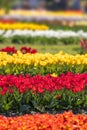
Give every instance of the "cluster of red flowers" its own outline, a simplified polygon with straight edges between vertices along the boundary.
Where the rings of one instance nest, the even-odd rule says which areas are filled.
[[[23,54],[29,53],[33,54],[37,53],[37,50],[36,49],[32,49],[29,47],[23,46],[25,47],[21,47],[20,50]],[[17,49],[14,47],[10,47],[8,46],[5,48],[0,49],[1,52],[7,52],[8,54],[12,54],[17,53]]]
[[[47,91],[52,92],[56,90],[60,90],[65,88],[69,90],[71,90],[75,93],[76,92],[80,92],[85,89],[85,87],[87,84],[87,73],[81,74],[74,74],[70,72],[66,73],[68,74],[62,74],[61,76],[57,77],[53,77],[50,75],[43,76],[39,75],[38,75],[31,77],[30,75],[26,74],[25,76],[21,75],[17,76],[13,75],[4,75],[6,76],[0,75],[0,88],[2,88],[2,91],[1,89],[0,94],[4,95],[8,90],[11,93],[13,93],[13,88],[15,88],[21,93],[25,93],[27,89],[30,90],[31,90],[35,93],[44,93],[47,89]]]
[[[74,115],[70,110],[69,112],[65,112],[62,114],[50,115],[52,114],[42,114],[28,115],[28,114],[23,116],[13,117],[8,117],[0,116],[0,130],[86,130],[87,128],[87,115],[83,115],[77,114],[79,115]]]

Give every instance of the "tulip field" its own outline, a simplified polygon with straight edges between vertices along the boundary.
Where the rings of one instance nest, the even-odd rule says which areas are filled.
[[[85,21],[81,22],[77,21],[69,22],[71,21],[61,23],[57,23],[56,20],[54,22],[49,20],[45,21],[44,20],[35,22],[24,21],[8,20],[1,20],[0,23],[0,130],[87,130],[87,30],[86,32],[87,25]],[[57,16],[55,13],[55,20]],[[72,51],[70,50],[72,47]]]

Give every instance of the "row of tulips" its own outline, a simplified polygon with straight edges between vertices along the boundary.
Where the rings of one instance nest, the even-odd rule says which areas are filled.
[[[42,23],[40,22],[45,22],[50,24],[54,24],[51,26],[56,25],[62,25],[70,27],[74,27],[77,26],[75,27],[79,26],[77,27],[82,26],[87,26],[87,22],[85,20],[75,21],[74,20],[70,21],[66,19],[67,20],[61,20],[61,19],[57,21],[53,20],[48,21],[50,22],[44,21],[39,22],[41,21],[38,22]],[[11,19],[0,19],[0,23],[9,24],[17,23],[17,20]]]
[[[67,64],[67,65],[71,64],[72,66],[75,65],[87,65],[87,54],[81,55],[79,54],[73,55],[65,53],[64,54],[61,50],[59,53],[55,54],[47,53],[43,54],[41,53],[37,53],[34,55],[28,53],[24,55],[25,54],[22,54],[19,50],[16,54],[10,55],[5,52],[0,52],[0,66],[3,66],[9,64],[17,64],[15,65],[19,64],[32,65],[36,66],[41,65],[41,66],[52,65],[53,63],[53,65],[57,64],[55,65],[62,64]]]
[[[53,73],[57,73],[55,74],[60,75],[62,73],[64,73],[68,71],[75,73],[80,73],[87,72],[87,54],[81,55],[71,55],[60,52],[61,53],[56,54],[44,53],[46,54],[36,53],[35,55],[29,54],[31,53],[22,54],[21,52],[17,51],[17,53],[10,55],[6,53],[8,52],[0,52],[0,74],[19,74],[21,73],[25,75],[25,74],[29,73],[30,75],[34,75],[38,74],[45,75],[49,73],[51,74]]]
[[[40,30],[39,28],[39,31],[37,27],[35,30],[31,29],[33,30],[28,30],[28,28],[24,28],[24,30],[21,30],[17,29],[13,30],[9,28],[9,30],[5,31],[1,29],[0,31],[0,35],[4,37],[11,37],[19,35],[17,36],[35,37],[39,37],[52,38],[52,37],[55,38],[59,39],[64,38],[74,37],[81,38],[87,38],[87,32],[85,32],[81,30],[80,30],[77,32],[70,30],[70,31],[56,30],[51,30],[53,29],[47,30]]]
[[[21,21],[33,21],[31,20],[38,21],[46,21],[44,20],[48,21],[52,21],[56,20],[57,21],[59,20],[64,21],[62,20],[75,21],[82,22],[87,20],[86,14],[85,16],[82,11],[50,11],[44,10],[46,11],[40,10],[41,11],[37,10],[22,10],[24,9],[20,10],[19,9],[17,10],[11,10],[8,15],[8,18],[8,19],[15,19]],[[0,10],[0,14],[2,17],[3,18],[7,18],[7,17],[4,16],[5,13],[4,10]]]
[[[47,74],[49,75],[44,76],[38,75],[32,77],[29,74],[16,76],[17,75],[4,75],[6,76],[0,75],[0,107],[0,112],[5,113],[3,112],[8,112],[8,116],[11,110],[12,114],[14,112],[22,113],[32,113],[32,111],[35,111],[43,113],[46,112],[57,113],[58,109],[61,110],[67,110],[71,109],[74,110],[75,113],[76,109],[86,109],[87,107],[87,73],[81,74],[74,74],[69,72],[67,73],[62,75],[58,77],[52,77],[54,76]]]
[[[82,30],[86,32],[86,30],[87,22],[85,21],[70,21],[64,20],[54,21],[56,20],[52,21],[41,21],[40,23],[40,21],[32,23],[33,22],[19,22],[12,19],[8,20],[9,19],[2,19],[1,21],[0,19],[1,28],[3,31],[7,31],[3,29],[5,28],[2,27],[3,24],[7,26],[6,27],[9,25],[12,25],[10,26],[14,25],[13,26],[15,25],[19,23],[20,23],[22,27],[22,24],[24,27],[24,23],[25,24],[29,26],[30,25],[34,25],[32,26],[37,25],[38,25],[42,27],[42,25],[48,28],[44,30],[46,30],[50,29],[57,30],[68,30],[77,31]],[[12,31],[15,30],[16,30],[21,28],[15,28],[13,29],[12,27]],[[11,28],[8,28],[8,30],[11,30]],[[28,30],[32,30],[32,28],[28,28],[30,29]],[[28,29],[26,25],[26,28],[24,29]],[[34,29],[37,30],[39,29]],[[40,29],[43,30],[45,29]]]
[[[74,115],[70,110],[69,112],[65,112],[62,114],[50,115],[52,114],[45,114],[41,115],[41,114],[30,115],[26,114],[27,115],[16,117],[8,117],[0,116],[0,130],[86,130],[87,126],[87,117],[86,115],[82,115],[78,114],[79,115]]]
[[[33,48],[29,47],[24,46],[20,48],[20,52],[24,54],[29,53],[33,54],[37,53],[37,50],[35,49],[31,49]],[[12,54],[17,53],[18,50],[14,47],[7,46],[7,47],[0,49],[0,52],[7,52],[8,54]]]
[[[80,92],[86,89],[87,83],[87,73],[81,74],[74,74],[70,72],[69,72],[65,74],[63,74],[57,77],[53,77],[52,75],[48,75],[44,76],[38,75],[31,77],[30,75],[26,74],[25,76],[21,75],[17,76],[13,75],[4,75],[6,76],[0,75],[0,87],[2,90],[0,92],[1,95],[3,95],[7,93],[9,91],[11,93],[13,93],[15,87],[20,93],[24,93],[28,90],[32,90],[35,93],[44,93],[45,91],[54,92],[52,91],[57,91],[61,90],[65,88],[66,89],[71,90],[75,93],[76,92]]]
[[[83,12],[81,10],[66,10],[66,11],[49,11],[49,10],[25,10],[25,9],[18,9],[18,10],[9,10],[8,15],[12,15],[13,14],[14,16],[16,15],[19,15],[20,14],[22,16],[22,15],[25,15],[25,16],[32,16],[33,13],[35,15],[36,14],[36,17],[38,15],[42,16],[43,12],[46,16],[53,15],[55,16],[56,15],[56,16],[59,16],[62,15],[62,16],[71,16],[72,13],[72,16],[84,16]],[[0,9],[0,14],[1,16],[4,16],[6,12],[5,12],[5,10],[2,8],[2,9]],[[14,15],[14,14],[16,14]],[[66,12],[66,13],[65,13]]]
[[[17,22],[10,24],[12,23],[5,23],[5,24],[1,22],[0,25],[0,29],[3,30],[13,30],[17,29],[22,30],[26,29],[31,30],[47,30],[50,28],[46,25],[44,24],[40,24],[42,25],[35,23],[37,24],[33,23],[25,23]]]

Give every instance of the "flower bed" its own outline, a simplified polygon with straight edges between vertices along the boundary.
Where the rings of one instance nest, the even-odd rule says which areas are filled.
[[[82,73],[87,71],[87,54],[82,55],[78,54],[76,55],[72,55],[65,53],[61,52],[56,54],[44,53],[46,54],[37,53],[34,55],[28,53],[26,54],[22,54],[19,50],[16,54],[10,55],[5,52],[0,52],[0,74],[18,74],[22,73],[24,74],[29,73],[30,75],[34,75],[38,74],[45,75],[49,73],[51,74],[53,73],[57,73],[55,74],[59,75],[62,73],[66,73],[64,72],[70,71],[74,73]]]
[[[7,41],[7,40],[12,43],[41,43],[48,44],[46,43],[53,44],[62,43],[66,44],[70,44],[75,43],[75,44],[80,43],[78,42],[82,39],[80,38],[87,38],[86,25],[84,26],[80,26],[82,25],[74,27],[73,28],[66,25],[64,26],[60,26],[60,22],[59,25],[55,25],[47,24],[47,25],[35,23],[26,23],[20,22],[22,23],[15,22],[9,23],[11,22],[5,23],[1,22],[0,25],[0,40],[1,44],[3,41],[3,43]]]
[[[52,130],[50,129],[55,130],[66,130],[68,129],[73,130],[77,129],[82,130],[86,130],[87,126],[87,116],[85,115],[75,115],[71,113],[73,112],[64,112],[66,113],[54,115],[46,114],[41,115],[41,114],[30,115],[26,115],[17,117],[11,117],[5,118],[7,117],[0,116],[0,129],[3,130],[15,130],[13,129],[17,130],[21,129],[22,130]]]
[[[2,23],[1,21],[0,25],[0,29],[5,30],[12,30],[17,29],[22,30],[26,29],[31,30],[48,30],[49,28],[47,25],[43,24],[42,25],[33,23],[23,23],[19,22],[11,23]]]
[[[87,113],[87,58],[87,54],[81,55],[70,55],[66,53],[61,52],[57,54],[53,54],[47,53],[44,54],[36,53],[38,50],[24,47],[22,47],[19,52],[15,47],[12,48],[10,47],[0,49],[0,107],[0,114],[5,116],[0,116],[0,130],[39,130],[78,130],[86,130],[87,124],[87,116],[78,114],[77,116],[72,113]],[[0,28],[7,31],[0,31],[1,34],[0,39],[1,43],[8,39],[14,43],[33,43],[32,41],[36,42],[37,38],[39,42],[43,41],[43,44],[48,41],[48,43],[58,43],[58,38],[63,37],[59,41],[61,41],[65,44],[69,43],[73,43],[73,38],[76,44],[80,40],[81,36],[86,38],[87,34],[84,32],[79,32],[78,33],[73,32],[66,34],[64,32],[48,31],[49,27],[45,25],[34,24],[22,23],[18,23],[14,22],[8,23],[0,23]],[[41,33],[45,31],[30,31],[25,29],[36,30],[42,30],[42,29],[46,30],[45,33]],[[58,18],[56,12],[55,17],[53,18]],[[16,116],[14,117],[5,117],[7,116]],[[21,29],[21,31],[17,30],[14,29]],[[73,110],[68,112],[63,111]],[[75,22],[79,25],[81,23]],[[16,36],[20,34],[22,36]],[[68,36],[70,38],[64,38]],[[51,115],[55,113],[57,115]],[[65,113],[59,114],[61,112]],[[60,33],[64,33],[60,35]],[[75,36],[72,38],[70,37]],[[85,25],[87,24],[82,24]]]
[[[12,91],[16,88],[20,93],[24,93],[28,90],[32,90],[35,93],[44,93],[45,91],[54,92],[56,89],[56,91],[64,89],[66,89],[70,90],[75,93],[76,92],[80,92],[86,89],[85,86],[86,88],[87,82],[87,73],[79,74],[74,74],[70,72],[69,72],[65,74],[61,74],[61,75],[57,77],[58,76],[52,77],[54,76],[47,74],[49,75],[43,76],[39,75],[33,76],[33,77],[27,74],[25,76],[21,74],[22,75],[17,76],[13,75],[0,75],[0,88],[2,88],[2,92],[0,92],[0,94],[4,95],[7,92],[11,90],[12,94],[13,93]],[[22,85],[23,83],[23,87]]]
[[[38,37],[53,38],[58,38],[56,39],[67,38],[74,37],[81,38],[79,37],[83,38],[86,38],[87,36],[87,32],[85,32],[81,30],[80,30],[77,32],[70,30],[70,31],[56,30],[51,30],[53,29],[47,30],[38,30],[32,31],[34,30],[28,30],[28,28],[27,28],[23,30],[13,30],[15,31],[8,29],[10,30],[6,31],[0,30],[0,32],[1,36],[6,37],[22,36],[29,37]]]
[[[42,66],[50,65],[55,64],[53,65],[57,64],[56,65],[59,63],[61,64],[65,64],[70,65],[68,64],[75,65],[82,65],[80,64],[85,65],[87,64],[86,60],[87,58],[87,54],[81,55],[80,54],[72,55],[65,53],[64,54],[61,50],[60,52],[56,54],[46,53],[45,54],[37,53],[34,55],[28,54],[24,54],[26,55],[22,54],[19,50],[16,54],[10,55],[4,52],[0,52],[0,59],[1,63],[0,61],[0,66],[3,66],[5,61],[6,64],[4,65],[11,64],[22,64],[31,65],[31,64],[35,66],[41,65]],[[10,61],[9,59],[10,57]]]
[[[73,10],[69,11],[71,10],[65,11],[48,11],[44,10],[46,11],[42,10],[22,10],[24,9],[20,10],[19,9],[17,10],[10,10],[9,15],[8,13],[8,19],[15,19],[21,21],[33,21],[31,20],[37,21],[41,21],[45,20],[48,21],[52,21],[57,20],[55,21],[62,20],[66,20],[71,21],[72,18],[72,21],[84,21],[82,20],[86,21],[87,19],[86,15],[85,13],[84,15],[82,11],[71,11]],[[6,16],[5,18],[5,12],[4,10],[0,10],[0,14],[4,19],[7,18]]]
[[[59,109],[60,110],[68,110],[72,109],[74,113],[78,110],[78,112],[81,112],[87,108],[87,74],[73,74],[69,72],[66,74],[62,74],[61,76],[57,77],[52,77],[51,75],[43,76],[37,75],[33,77],[32,77],[29,75],[28,74],[24,76],[22,75],[17,76],[9,75],[5,75],[7,76],[0,75],[0,107],[0,112],[4,114],[4,113],[8,113],[9,116],[10,113],[15,113],[19,115],[21,112],[21,114],[26,113],[32,113],[32,111],[43,113],[46,112],[53,113],[57,113]]]

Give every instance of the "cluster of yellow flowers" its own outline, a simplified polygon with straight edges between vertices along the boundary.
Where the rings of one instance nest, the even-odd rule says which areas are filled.
[[[0,52],[0,66],[4,66],[11,63],[16,64],[24,64],[29,65],[33,64],[35,66],[39,65],[44,66],[48,65],[49,64],[58,64],[56,63],[65,64],[63,63],[68,64],[72,64],[72,65],[76,64],[78,65],[83,64],[87,64],[87,54],[83,55],[80,55],[78,54],[74,56],[75,55],[71,55],[66,53],[60,52],[56,54],[44,53],[46,54],[39,53],[35,54],[31,54],[27,53],[28,54],[22,54],[19,50],[16,54],[10,55],[5,52]]]
[[[48,30],[49,28],[47,25],[43,24],[39,25],[41,24],[29,23],[23,23],[18,22],[14,23],[10,24],[12,23],[7,23],[3,24],[5,23],[0,23],[0,29],[5,30],[9,30],[9,29],[13,30],[18,29],[22,30],[26,29],[33,30]]]

